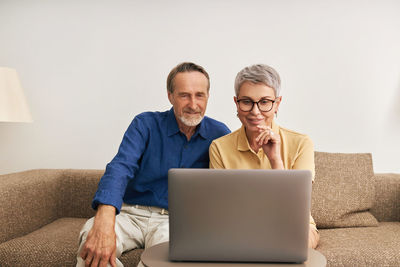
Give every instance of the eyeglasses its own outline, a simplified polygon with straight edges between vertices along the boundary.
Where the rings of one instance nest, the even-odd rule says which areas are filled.
[[[273,106],[273,105],[276,101],[277,100],[263,99],[262,99],[257,102],[253,101],[250,99],[241,99],[237,100],[237,102],[239,105],[240,110],[244,112],[247,112],[252,110],[254,106],[254,104],[257,104],[258,109],[263,112],[267,112],[271,110]]]

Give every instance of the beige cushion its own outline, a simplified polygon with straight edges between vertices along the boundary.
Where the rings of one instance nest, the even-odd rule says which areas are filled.
[[[315,157],[316,173],[312,196],[312,215],[316,222],[318,228],[352,227],[365,226],[377,226],[378,222],[375,218],[369,211],[372,207],[375,196],[375,189],[373,177],[372,159],[371,154],[353,154],[335,153],[315,152]]]
[[[375,173],[374,177],[375,181],[375,193],[377,197],[375,198],[374,205],[371,210],[371,212],[375,217],[379,221],[395,221],[400,222],[400,173]]]
[[[16,238],[0,244],[0,267],[9,267],[28,266],[32,267],[55,266],[76,266],[76,258],[78,247],[79,237],[79,233],[83,225],[88,220],[83,218],[61,218],[31,233],[21,237]],[[125,253],[119,258],[125,267],[136,266],[140,259],[143,249],[136,249]]]
[[[78,248],[78,242],[79,232],[86,219],[76,218],[63,218],[57,220],[50,224],[43,227],[36,231],[24,236],[16,238],[0,244],[0,266],[76,266],[76,256]]]
[[[339,228],[333,229],[322,229],[320,232],[320,241],[317,250],[321,252],[327,259],[327,266],[333,267],[338,266],[342,267],[347,266],[400,266],[400,222],[381,222],[378,227]]]

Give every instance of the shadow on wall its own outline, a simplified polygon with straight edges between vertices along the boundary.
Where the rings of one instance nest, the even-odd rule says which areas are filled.
[[[400,80],[399,83],[398,88],[396,91],[393,104],[392,107],[394,111],[394,117],[395,121],[393,122],[395,125],[396,129],[400,129]]]
[[[394,94],[392,99],[389,103],[390,105],[387,110],[387,115],[385,119],[385,124],[384,124],[387,128],[391,130],[398,131],[400,130],[400,82],[399,80],[399,84]]]

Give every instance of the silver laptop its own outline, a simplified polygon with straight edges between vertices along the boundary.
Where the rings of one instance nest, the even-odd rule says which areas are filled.
[[[237,262],[293,262],[300,263],[307,260],[308,250],[308,238],[311,195],[311,172],[306,170],[226,170],[204,169],[170,169],[168,173],[169,199],[169,228],[170,232],[169,259],[173,261],[214,261]]]

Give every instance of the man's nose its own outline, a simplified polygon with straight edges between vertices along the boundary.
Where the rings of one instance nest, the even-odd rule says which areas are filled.
[[[190,96],[189,104],[188,104],[190,108],[195,109],[196,109],[197,105],[197,101],[195,97],[193,95],[191,98]]]

